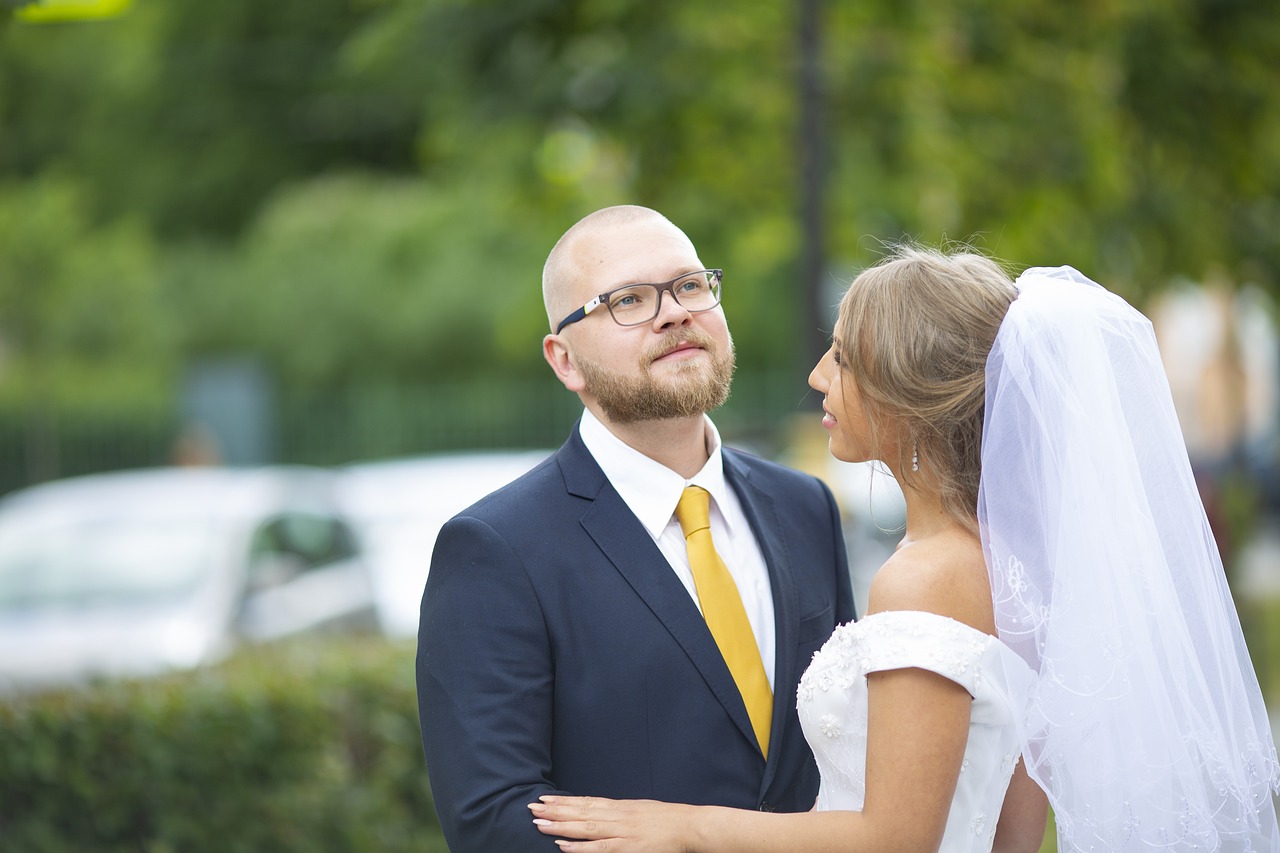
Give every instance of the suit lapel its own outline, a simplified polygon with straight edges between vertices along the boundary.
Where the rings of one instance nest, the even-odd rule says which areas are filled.
[[[713,694],[754,749],[755,737],[742,697],[699,610],[655,543],[607,479],[583,444],[576,429],[559,453],[561,469],[569,492],[590,501],[581,518],[583,528],[684,651]]]
[[[795,657],[799,630],[798,597],[787,547],[786,531],[779,518],[773,496],[753,481],[749,469],[727,448],[724,453],[724,465],[726,477],[738,496],[758,543],[768,569],[774,606],[775,626],[774,702],[770,742],[780,748],[783,742],[782,730],[790,713],[794,686],[797,680]],[[765,768],[760,790],[761,798],[771,783],[778,765],[778,749],[772,749]]]

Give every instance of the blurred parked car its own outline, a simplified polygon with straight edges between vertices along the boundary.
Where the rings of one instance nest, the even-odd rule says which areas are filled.
[[[392,637],[416,636],[421,600],[435,540],[440,528],[456,513],[529,470],[549,455],[549,450],[527,451],[485,451],[407,458],[350,465],[341,472],[339,505],[344,515],[353,522],[361,550],[370,568],[379,617],[384,632]]]
[[[76,683],[99,677],[138,676],[215,661],[241,642],[259,642],[320,629],[378,629],[367,569],[357,557],[352,531],[333,508],[334,473],[322,469],[278,467],[257,469],[164,468],[70,478],[25,489],[0,500],[0,692]]]
[[[905,500],[900,485],[881,462],[845,463],[832,459],[823,477],[832,489],[842,512],[842,522],[850,569],[856,612],[864,615],[867,611],[870,585],[873,577],[880,567],[892,554],[903,535],[906,522]]]

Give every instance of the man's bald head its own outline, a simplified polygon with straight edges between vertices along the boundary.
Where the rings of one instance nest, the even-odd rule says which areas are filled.
[[[666,217],[654,210],[636,205],[618,205],[597,210],[578,221],[557,241],[545,262],[542,279],[542,291],[549,324],[553,331],[561,319],[578,308],[576,285],[584,273],[592,248],[609,233],[642,222],[661,222],[679,231]]]

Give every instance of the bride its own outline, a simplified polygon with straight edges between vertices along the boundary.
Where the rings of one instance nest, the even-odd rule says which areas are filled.
[[[813,812],[770,814],[714,807],[580,797],[546,797],[530,806],[536,825],[566,851],[1036,851],[1044,834],[1047,806],[1054,808],[1060,850],[1280,851],[1272,794],[1280,778],[1266,713],[1214,544],[1195,488],[1150,324],[1125,302],[1069,267],[1030,269],[1015,282],[986,257],[906,247],[856,278],[842,301],[832,347],[811,373],[810,384],[821,393],[832,455],[844,461],[882,460],[902,485],[908,504],[904,537],[871,585],[868,616],[838,628],[800,680],[797,709],[823,779]]]

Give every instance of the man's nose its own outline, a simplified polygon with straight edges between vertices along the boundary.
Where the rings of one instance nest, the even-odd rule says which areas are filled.
[[[654,325],[658,328],[663,328],[670,325],[682,325],[691,321],[691,313],[675,299],[674,294],[669,290],[665,290],[658,293],[658,309],[654,319]]]

